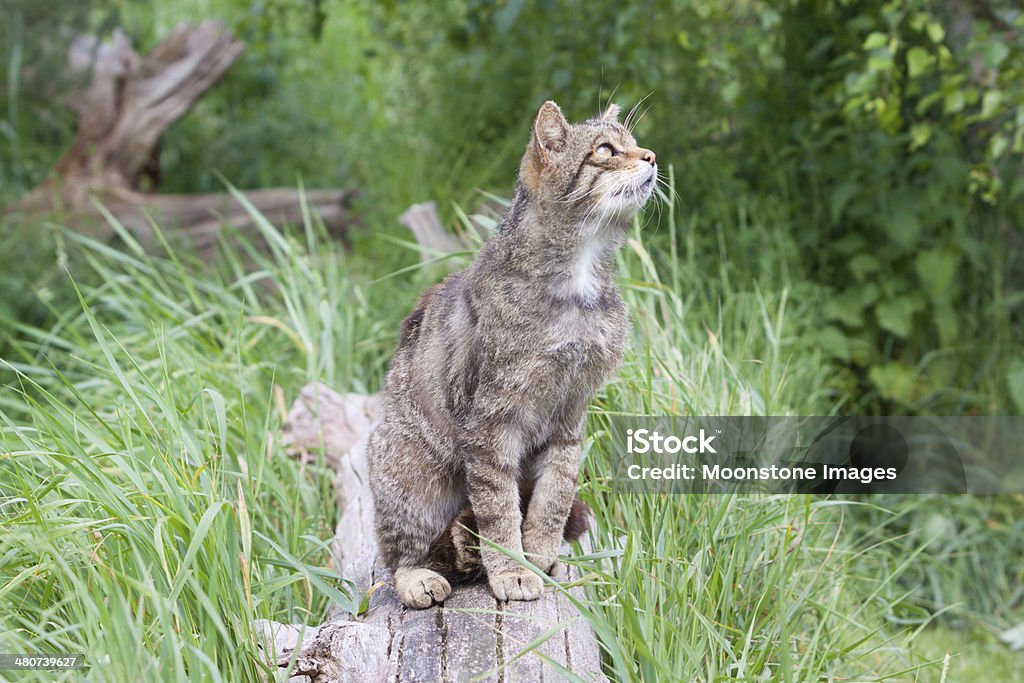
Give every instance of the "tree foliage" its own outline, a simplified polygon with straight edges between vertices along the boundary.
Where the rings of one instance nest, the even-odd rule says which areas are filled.
[[[84,16],[62,8],[64,24],[113,16],[145,50],[179,20],[195,19],[198,8],[229,23],[248,44],[247,56],[169,137],[162,158],[166,191],[216,190],[218,170],[244,188],[268,184],[353,185],[364,188],[369,224],[388,230],[407,203],[429,199],[472,205],[477,188],[508,190],[535,108],[544,98],[555,98],[576,119],[594,114],[609,98],[637,109],[631,119],[638,137],[676,171],[679,209],[691,215],[696,248],[713,259],[727,245],[732,276],[756,280],[763,268],[795,267],[793,275],[832,293],[823,303],[817,340],[854,381],[843,386],[877,409],[1009,410],[1009,396],[1024,394],[1019,382],[1022,293],[1021,225],[1024,188],[1024,15],[1012,0],[893,0],[655,0],[643,3],[451,0],[441,3],[353,0],[94,1]],[[24,126],[24,114],[4,129],[20,150],[0,159],[6,177],[36,177],[42,165],[25,161],[48,158],[65,134]],[[767,219],[782,227],[769,250],[743,223]]]

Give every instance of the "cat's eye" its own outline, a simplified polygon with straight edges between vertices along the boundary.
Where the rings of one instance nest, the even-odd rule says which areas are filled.
[[[596,148],[596,155],[600,157],[610,157],[615,155],[615,149],[609,144],[605,143],[600,145]]]

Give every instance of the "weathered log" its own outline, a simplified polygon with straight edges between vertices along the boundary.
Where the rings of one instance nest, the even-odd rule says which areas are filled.
[[[109,48],[98,53],[94,79],[87,92],[77,135],[70,149],[54,167],[63,178],[84,177],[110,187],[136,188],[163,134],[192,107],[196,100],[219,80],[242,53],[244,47],[225,26],[209,20],[198,25],[179,24],[167,39],[141,58],[122,34],[117,34]],[[95,40],[82,37],[73,44],[70,59],[73,67],[86,65],[86,53],[95,51]]]
[[[471,244],[475,241],[484,242],[489,236],[489,229],[480,223],[484,216],[469,215],[469,231],[453,234],[446,230],[441,221],[437,209],[437,203],[432,200],[412,205],[398,217],[399,223],[412,232],[420,250],[420,262],[425,264],[431,262],[435,259],[471,249]],[[466,259],[456,257],[447,259],[445,264],[449,271],[467,265]],[[494,206],[486,206],[490,210],[494,211]]]
[[[1024,651],[1024,621],[1011,628],[1003,631],[998,634],[1000,641],[1004,643],[1011,651]]]
[[[388,570],[379,563],[372,525],[372,501],[366,473],[365,439],[377,410],[376,398],[353,394],[341,395],[318,383],[304,388],[291,410],[283,432],[283,441],[306,461],[322,447],[326,463],[335,469],[341,512],[332,547],[333,563],[357,597],[369,595],[367,612],[356,616],[333,604],[322,625],[307,626],[261,621],[256,626],[269,660],[284,668],[292,657],[297,663],[290,680],[329,683],[337,681],[562,681],[557,665],[586,680],[606,681],[601,669],[599,648],[592,631],[563,592],[549,587],[539,601],[498,603],[484,584],[457,588],[443,605],[424,610],[408,610],[398,602]],[[519,656],[533,643],[547,633],[549,637],[542,644]],[[583,598],[581,586],[568,589],[575,597]],[[579,578],[571,568],[568,580]]]
[[[110,42],[100,43],[95,37],[79,36],[73,41],[69,56],[70,69],[80,73],[91,72],[91,80],[86,92],[72,97],[72,105],[80,114],[78,130],[70,147],[56,163],[50,176],[19,203],[21,210],[57,210],[72,213],[90,208],[90,198],[95,196],[105,201],[124,199],[137,191],[142,174],[151,165],[160,140],[170,126],[182,117],[204,93],[218,81],[242,53],[243,46],[226,27],[212,20],[196,25],[179,24],[166,40],[141,58],[122,31],[116,29]]]
[[[255,225],[253,215],[233,195],[225,193],[191,195],[137,194],[106,204],[107,210],[146,248],[154,245],[153,225],[157,226],[179,241],[202,253],[214,246],[224,225],[229,225],[242,232],[250,232]],[[343,190],[312,190],[303,192],[285,187],[244,191],[244,195],[253,208],[275,225],[301,225],[304,219],[302,204],[304,200],[311,214],[320,217],[329,234],[344,238],[348,227],[357,222],[351,211],[351,202],[356,193]],[[76,227],[89,218],[78,215],[65,223]]]
[[[420,248],[421,263],[435,258],[465,249],[466,245],[460,240],[448,233],[444,228],[438,215],[436,202],[432,200],[412,205],[399,216],[399,223],[412,232]]]
[[[202,252],[214,244],[222,226],[228,224],[244,231],[255,222],[231,194],[170,195],[141,192],[142,179],[148,177],[153,185],[158,184],[160,142],[167,129],[181,118],[210,87],[214,86],[241,54],[244,46],[225,26],[211,20],[196,25],[180,24],[166,40],[141,57],[119,29],[107,43],[82,35],[73,41],[69,57],[71,70],[92,76],[86,91],[71,96],[71,104],[81,117],[75,139],[45,181],[4,212],[24,219],[44,216],[102,239],[111,237],[114,231],[96,210],[99,203],[144,246],[151,246],[154,221],[173,238],[181,238]],[[251,204],[274,224],[301,223],[303,217],[301,193],[294,189],[263,189],[246,193]],[[353,221],[348,208],[354,192],[341,190],[306,191],[305,202],[312,214],[320,217],[331,234],[341,234]]]

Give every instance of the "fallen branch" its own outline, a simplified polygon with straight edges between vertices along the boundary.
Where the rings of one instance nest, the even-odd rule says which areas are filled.
[[[143,192],[140,187],[144,178],[158,185],[160,142],[168,128],[181,118],[207,90],[215,85],[242,53],[243,45],[225,26],[211,20],[195,25],[179,24],[166,40],[141,57],[119,29],[107,43],[83,35],[74,40],[68,60],[73,71],[92,75],[88,88],[70,99],[80,116],[77,134],[68,151],[57,161],[47,179],[4,212],[30,225],[33,218],[49,218],[103,240],[113,236],[113,229],[96,211],[99,203],[144,246],[152,245],[152,223],[203,252],[214,244],[222,226],[228,224],[244,231],[254,225],[251,215],[229,194],[172,195]],[[320,217],[330,233],[343,235],[346,227],[354,222],[349,209],[354,192],[342,190],[307,191],[304,198],[311,213]],[[300,191],[292,189],[261,189],[246,193],[253,206],[275,224],[302,223],[303,215]]]

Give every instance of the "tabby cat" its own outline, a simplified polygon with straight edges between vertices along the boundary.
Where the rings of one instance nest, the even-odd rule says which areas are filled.
[[[571,125],[553,101],[541,106],[521,164],[514,199],[497,229],[470,267],[424,292],[402,326],[400,340],[385,380],[382,415],[369,440],[370,482],[375,502],[375,523],[382,559],[392,569],[399,599],[409,607],[426,608],[450,595],[452,582],[484,575],[498,600],[532,600],[541,596],[543,581],[528,568],[479,539],[477,534],[526,559],[546,573],[558,573],[557,553],[564,538],[578,536],[585,527],[587,509],[575,498],[586,405],[595,391],[618,368],[629,337],[628,313],[615,283],[614,253],[624,243],[626,226],[652,194],[658,174],[653,151],[639,147],[613,104],[599,117]]]

